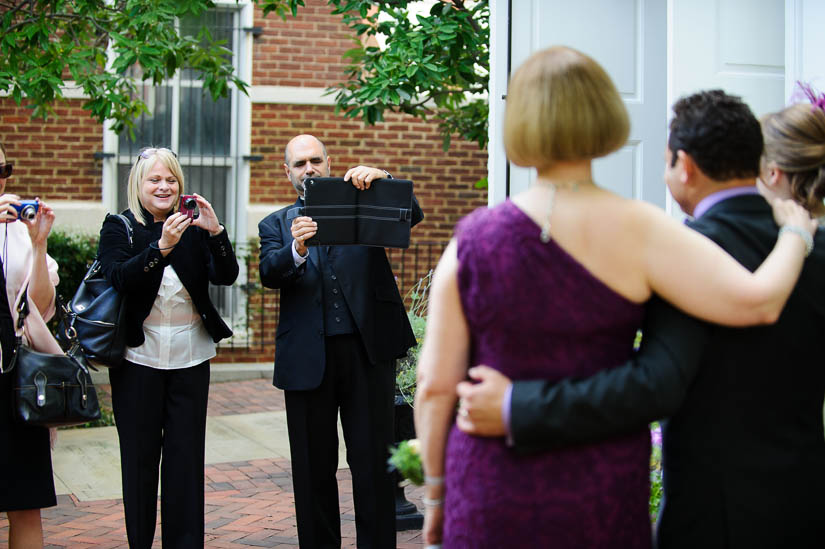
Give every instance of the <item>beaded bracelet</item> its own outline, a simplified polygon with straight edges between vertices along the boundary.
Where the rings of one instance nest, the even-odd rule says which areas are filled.
[[[429,476],[425,475],[425,485],[439,486],[444,484],[444,476]]]
[[[423,497],[422,502],[425,507],[441,507],[444,502],[444,498],[431,498]]]
[[[813,239],[810,233],[803,228],[793,225],[785,225],[780,228],[778,237],[782,237],[783,233],[789,232],[797,235],[802,239],[805,244],[806,250],[805,257],[809,256],[813,249],[814,245]]]
[[[162,247],[164,248],[159,247],[156,243],[150,243],[149,246],[154,249],[161,251],[168,250],[173,248],[177,245],[176,244],[168,247]]]

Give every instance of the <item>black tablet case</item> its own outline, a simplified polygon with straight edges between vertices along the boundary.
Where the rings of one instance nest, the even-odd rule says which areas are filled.
[[[288,221],[300,216],[309,216],[319,225],[315,237],[306,241],[306,246],[331,245],[359,245],[402,248],[409,247],[412,211],[413,181],[397,179],[380,179],[372,181],[369,189],[359,190],[349,181],[345,181],[341,178],[310,178],[305,181],[305,207],[294,208],[288,212]]]

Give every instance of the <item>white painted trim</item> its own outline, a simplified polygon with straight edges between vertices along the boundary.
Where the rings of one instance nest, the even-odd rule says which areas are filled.
[[[506,172],[507,160],[502,143],[502,127],[506,102],[501,97],[506,94],[508,77],[507,70],[508,47],[507,40],[509,9],[507,1],[494,1],[490,2],[490,64],[489,87],[490,92],[488,122],[488,206],[493,206],[504,201],[507,197],[506,192]]]
[[[668,0],[666,17],[667,25],[667,47],[666,92],[666,111],[664,119],[668,125],[671,117],[671,106],[675,102],[673,81],[674,75],[673,67],[674,51],[674,0]],[[684,219],[684,214],[681,210],[680,206],[674,200],[669,188],[665,185],[666,189],[665,198],[665,210],[668,214],[677,219]],[[666,130],[666,134],[670,133]]]
[[[104,123],[102,141],[103,148],[102,150],[104,154],[111,153],[115,156],[103,158],[102,163],[101,174],[102,178],[101,182],[102,204],[107,210],[115,213],[117,208],[117,202],[116,191],[119,183],[126,184],[118,181],[117,165],[118,135],[111,129],[115,122],[108,118]]]
[[[316,105],[331,106],[335,105],[334,95],[325,95],[326,88],[299,87],[285,86],[251,86],[249,89],[249,96],[252,103],[263,103],[306,105]]]
[[[101,201],[80,201],[50,200],[49,205],[55,211],[55,221],[54,228],[63,232],[74,234],[78,233],[93,236],[99,235],[102,223],[107,213],[114,213]]]
[[[802,73],[802,55],[803,51],[802,34],[803,30],[802,19],[802,3],[798,0],[785,0],[785,7],[785,101],[788,102],[792,94],[796,82]]]
[[[111,153],[116,156],[104,157],[101,168],[101,182],[102,204],[105,209],[113,213],[119,213],[117,210],[117,190],[118,186],[117,157],[119,138],[117,134],[112,130],[114,123],[113,119],[104,120],[102,141],[104,154]],[[106,70],[111,73],[115,58],[112,41],[108,41],[106,53]]]
[[[56,217],[55,229],[68,233],[98,236],[106,213],[114,213],[112,209],[105,206],[102,201],[82,201],[50,200],[48,205],[54,209]],[[258,223],[268,215],[284,207],[291,205],[291,203],[268,203],[264,204],[246,204],[238,209],[243,210],[242,216],[245,226],[238,225],[235,229],[234,241],[245,243],[249,238],[258,236]]]
[[[60,91],[64,99],[88,99],[88,96],[83,92],[82,88],[77,85],[74,80],[65,81],[60,87]],[[10,97],[11,93],[6,90],[0,90],[0,97]]]
[[[89,97],[83,90],[80,86],[79,86],[73,81],[66,81],[61,87],[61,91],[65,99],[88,99]]]
[[[825,57],[821,54],[825,49],[825,35],[821,32],[825,22],[825,4],[820,0],[785,0],[785,100],[789,101],[795,90],[795,85],[798,80],[811,85],[820,92],[825,91]]]
[[[258,225],[260,221],[270,214],[287,206],[291,205],[291,203],[269,203],[265,204],[249,204],[246,209],[246,218],[247,220],[246,231],[250,238],[258,235]]]
[[[238,103],[236,124],[237,154],[238,162],[236,167],[238,171],[236,179],[238,187],[234,193],[235,199],[234,210],[235,226],[232,232],[236,242],[246,242],[249,234],[257,234],[257,229],[250,233],[248,223],[248,206],[250,198],[250,189],[251,169],[250,162],[244,161],[243,157],[251,154],[251,146],[252,102],[249,96],[239,92],[234,94]],[[254,38],[250,32],[244,32],[242,40],[243,44],[237,44],[241,48],[238,57],[238,72],[241,79],[250,83],[252,78],[253,48],[253,42]],[[238,16],[241,28],[253,27],[254,17],[254,5],[248,2],[241,10]]]

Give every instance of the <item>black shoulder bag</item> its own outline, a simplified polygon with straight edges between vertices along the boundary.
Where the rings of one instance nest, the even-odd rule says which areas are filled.
[[[122,362],[126,347],[125,302],[122,295],[113,288],[102,272],[102,266],[98,258],[95,258],[70,302],[62,307],[63,317],[58,326],[58,338],[66,349],[78,345],[92,364],[113,367],[119,366]],[[130,249],[133,244],[132,238],[133,230],[127,217],[117,214],[126,227]]]
[[[66,354],[55,354],[36,351],[23,342],[22,334],[25,320],[29,313],[27,288],[18,301],[17,308],[16,340],[15,351],[8,371],[13,372],[14,411],[18,420],[26,425],[50,427],[78,425],[99,419],[101,415],[96,391],[90,375],[89,368],[82,353],[74,349]],[[51,345],[59,349],[56,342],[52,340]]]

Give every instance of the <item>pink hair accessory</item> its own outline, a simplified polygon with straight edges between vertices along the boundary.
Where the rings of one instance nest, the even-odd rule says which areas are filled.
[[[799,92],[812,104],[813,108],[819,108],[825,112],[825,92],[819,94],[810,84],[802,83],[801,81],[797,81],[797,85],[798,91],[793,94],[791,98],[792,100],[796,99],[797,101],[801,99]]]

